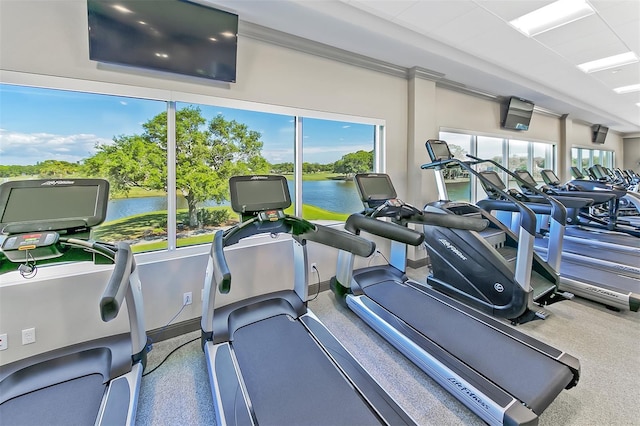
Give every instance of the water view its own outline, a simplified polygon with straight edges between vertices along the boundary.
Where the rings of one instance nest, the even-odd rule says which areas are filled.
[[[325,210],[342,213],[350,213],[361,211],[363,207],[353,181],[329,180],[322,180],[318,181],[303,181],[304,203],[316,206]],[[167,210],[167,198],[159,195],[154,197],[128,198],[116,199],[109,201],[106,222],[134,215],[156,211]],[[229,205],[228,202],[219,204],[214,201],[200,203],[200,207],[209,207],[221,205]],[[177,209],[187,209],[187,203],[183,197],[178,197]],[[289,181],[289,189],[293,197],[293,183]]]
[[[322,180],[318,181],[303,181],[303,204],[313,205],[328,211],[342,213],[351,213],[361,211],[363,207],[358,195],[357,190],[353,181],[333,180]],[[159,195],[154,197],[130,198],[114,199],[109,201],[106,222],[134,215],[156,211],[167,210],[167,198]],[[470,195],[470,185],[468,180],[463,182],[447,182],[447,189],[451,200],[461,201],[468,200]],[[200,203],[200,207],[210,207],[230,204],[227,202],[219,204],[214,201]],[[178,197],[177,209],[187,209],[187,203],[183,197]],[[289,189],[293,197],[293,183],[289,181]]]

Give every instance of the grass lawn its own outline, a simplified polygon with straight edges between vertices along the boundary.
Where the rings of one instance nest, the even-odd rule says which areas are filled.
[[[167,210],[140,214],[105,223],[93,230],[92,239],[110,242],[123,241],[131,241],[133,252],[162,250],[168,247],[166,236]],[[327,220],[346,221],[348,214],[335,213],[310,205],[303,205],[303,217],[308,220]],[[199,244],[209,244],[213,238],[213,233],[218,228],[212,227],[202,232],[177,239],[177,246],[181,247]],[[213,210],[226,209],[230,211],[230,221],[224,225],[229,225],[237,219],[237,214],[227,206],[208,208]],[[180,209],[178,213],[178,223],[188,223],[187,217],[188,213],[186,209]],[[293,205],[284,211],[289,215],[293,215]],[[187,234],[190,232],[178,230],[179,234]]]

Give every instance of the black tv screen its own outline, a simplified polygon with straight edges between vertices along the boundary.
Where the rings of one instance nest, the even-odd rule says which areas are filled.
[[[598,144],[604,144],[605,142],[608,131],[608,127],[606,127],[602,125],[593,125],[592,128],[592,142]]]
[[[389,176],[385,174],[371,173],[366,174],[358,174],[355,176],[355,180],[360,197],[363,202],[393,199],[397,197],[397,195]]]
[[[45,180],[27,180],[9,181],[0,185],[0,229],[4,229],[8,225],[16,226],[24,223],[23,231],[48,229],[52,230],[65,229],[69,221],[78,221],[89,227],[97,226],[105,220],[107,208],[109,189],[109,183],[102,179],[87,179]]]
[[[523,131],[528,130],[531,118],[533,113],[534,105],[531,101],[515,97],[511,97],[505,106],[502,118],[501,126],[505,129]]]
[[[236,82],[236,67],[238,16],[234,14],[184,0],[87,0],[89,32],[89,55],[91,60],[113,64],[129,66],[226,82]]]
[[[254,176],[234,176],[230,178],[229,183],[232,209],[238,213],[249,213],[272,210],[283,210],[287,208],[291,205],[291,201],[286,178],[284,176],[270,175],[256,175]]]

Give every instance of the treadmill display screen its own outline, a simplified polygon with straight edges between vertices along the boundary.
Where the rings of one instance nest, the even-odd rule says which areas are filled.
[[[0,223],[3,227],[8,224],[31,223],[39,223],[38,229],[45,225],[47,229],[61,229],[57,227],[63,221],[80,221],[90,227],[100,224],[105,219],[108,199],[108,182],[100,179],[76,179],[74,180],[36,180],[10,181],[0,186]]]
[[[372,173],[370,174],[359,174],[355,176],[355,180],[362,202],[385,200],[383,201],[396,198],[397,196],[396,192],[388,175]]]
[[[543,170],[541,173],[543,180],[547,183],[551,185],[557,185],[560,183],[558,178],[553,171],[549,170]]]
[[[498,189],[502,190],[506,189],[506,187],[504,183],[497,173],[494,171],[483,171],[485,172],[481,172],[481,175]],[[492,189],[494,188],[489,188]]]
[[[515,174],[521,179],[531,185],[535,186],[538,184],[537,183],[528,171],[515,171]]]
[[[448,145],[445,141],[437,140],[430,140],[426,142],[427,150],[432,162],[452,159],[453,156],[448,147]]]
[[[274,176],[261,175],[257,176],[236,176],[231,178],[229,182],[231,195],[231,204],[234,211],[238,213],[248,213],[272,210],[283,210],[291,205],[291,201],[286,179],[282,176]]]

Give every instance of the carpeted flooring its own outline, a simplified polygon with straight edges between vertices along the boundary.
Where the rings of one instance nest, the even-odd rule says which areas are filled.
[[[555,304],[546,308],[553,314],[547,320],[532,322],[517,326],[520,330],[578,358],[581,363],[581,377],[577,387],[562,392],[540,417],[540,425],[573,425],[577,426],[640,425],[640,313],[611,311],[600,305],[577,297],[573,300]],[[375,333],[352,312],[336,303],[330,291],[320,293],[308,306],[392,397],[421,425],[480,425],[484,423]],[[197,331],[155,344],[148,357],[147,372],[160,363],[168,353],[189,340],[196,340],[175,351],[158,369],[143,378],[138,408],[136,425],[209,425],[215,422],[207,370]],[[414,270],[409,273],[419,280],[424,278],[425,270]]]

